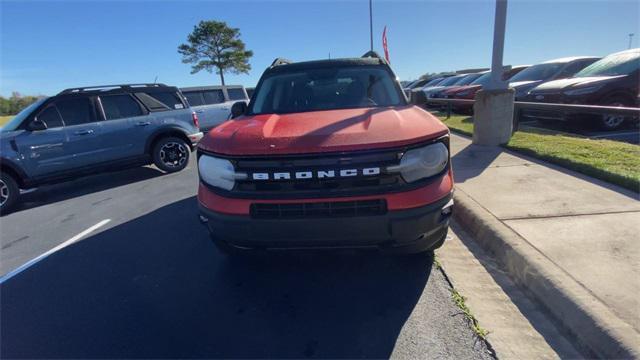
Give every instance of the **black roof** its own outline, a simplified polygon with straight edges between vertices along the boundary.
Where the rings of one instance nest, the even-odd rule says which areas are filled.
[[[139,92],[143,90],[146,92],[165,91],[169,90],[172,91],[177,91],[177,87],[170,86],[160,83],[143,83],[139,84],[126,84],[106,85],[92,86],[73,88],[66,89],[57,94],[56,96],[73,94],[102,93],[112,93],[135,92]]]
[[[304,70],[322,68],[334,68],[351,66],[372,65],[387,65],[387,63],[376,54],[372,52],[368,52],[364,57],[354,58],[329,59],[298,62],[291,62],[287,60],[279,58],[275,60],[266,72],[272,73]]]

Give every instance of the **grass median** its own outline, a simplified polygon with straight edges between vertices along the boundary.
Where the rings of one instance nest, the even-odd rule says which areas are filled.
[[[583,137],[554,132],[554,130],[528,129],[516,132],[510,142],[503,147],[520,153],[556,164],[575,171],[639,192],[640,188],[640,146],[626,143],[608,140],[594,140]],[[448,119],[444,116],[439,116],[444,123],[454,132],[470,136],[473,132],[473,122],[471,117],[465,116],[452,116]]]

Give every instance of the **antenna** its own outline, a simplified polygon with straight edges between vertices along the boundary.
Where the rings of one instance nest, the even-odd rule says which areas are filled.
[[[156,84],[157,82],[158,76],[156,75],[153,83]]]
[[[633,33],[629,33],[628,36],[629,36],[629,40],[628,49],[631,49],[632,43],[632,39],[635,34]]]

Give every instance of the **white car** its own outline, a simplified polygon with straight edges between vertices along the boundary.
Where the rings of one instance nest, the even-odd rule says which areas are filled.
[[[181,91],[188,101],[190,106],[196,113],[198,117],[200,125],[200,129],[204,132],[208,131],[230,118],[232,104],[238,101],[249,102],[249,97],[244,87],[240,85],[228,85],[226,86],[208,86],[180,88]]]

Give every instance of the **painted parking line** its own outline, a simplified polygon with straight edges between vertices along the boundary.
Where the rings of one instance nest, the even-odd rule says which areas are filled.
[[[54,253],[76,242],[85,236],[91,233],[110,222],[112,219],[105,219],[88,228],[69,239],[64,242],[32,259],[19,267],[1,277],[0,278],[0,284],[1,284],[18,274],[44,259]]]

